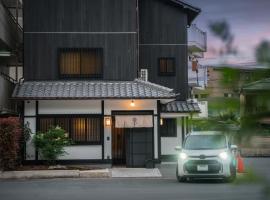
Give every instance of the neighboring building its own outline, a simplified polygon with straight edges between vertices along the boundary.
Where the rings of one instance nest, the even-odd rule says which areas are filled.
[[[188,51],[189,55],[188,72],[188,79],[189,85],[192,89],[194,87],[199,87],[204,88],[207,84],[207,68],[204,66],[200,64],[200,60],[204,58],[204,54],[207,50],[207,33],[199,29],[196,25],[197,24],[192,24],[188,29]]]
[[[225,98],[235,97],[239,98],[240,92],[241,87],[245,84],[254,81],[256,78],[256,74],[261,71],[262,72],[268,69],[267,68],[266,66],[258,66],[258,64],[254,63],[253,64],[233,65],[226,65],[220,66],[208,67],[207,71],[208,75],[208,81],[207,88],[209,96],[210,97],[227,97]],[[234,76],[233,79],[236,79],[236,85],[230,86],[232,85],[222,84],[222,80],[226,79],[226,73],[231,73],[231,76]]]
[[[17,81],[15,76],[13,77],[10,76],[10,69],[16,69],[13,71],[19,71],[17,66],[21,66],[22,38],[22,31],[21,27],[19,23],[21,14],[21,1],[18,1],[18,5],[15,0],[2,0],[0,3],[0,64],[0,116],[7,116],[11,115],[18,114],[17,106],[13,103],[10,100],[11,95]],[[15,11],[16,9],[18,13],[16,18]]]
[[[204,93],[205,95],[205,89],[207,85],[207,68],[199,63],[204,58],[204,54],[207,50],[207,34],[196,26],[196,24],[192,24],[188,29],[188,50],[189,54],[188,71],[188,80],[190,92],[190,97],[194,102],[198,103],[201,113],[194,117],[203,118],[207,118],[208,116],[208,103],[203,95]]]
[[[24,0],[24,82],[18,85],[13,94],[13,100],[24,101],[24,123],[29,122],[32,132],[45,131],[52,125],[59,125],[68,132],[75,144],[65,148],[68,154],[60,158],[60,162],[79,162],[120,164],[129,167],[144,167],[149,163],[160,162],[162,158],[176,154],[174,147],[182,143],[183,137],[189,131],[187,119],[191,114],[200,112],[197,103],[187,102],[188,94],[188,63],[187,28],[196,16],[200,13],[200,9],[176,0],[69,0]],[[26,150],[26,160],[30,162],[38,162],[43,160],[29,140]]]
[[[207,77],[208,75],[207,87],[204,88],[206,89],[196,88],[193,91],[193,96],[201,101],[208,101],[208,114],[213,116],[218,115],[222,112],[230,110],[234,112],[238,115],[239,113],[240,105],[239,100],[241,87],[245,84],[253,81],[258,79],[258,74],[263,74],[267,70],[266,66],[260,66],[255,63],[246,64],[232,65],[227,65],[207,66]]]
[[[268,79],[265,79],[254,82],[247,84],[242,87],[240,99],[241,101],[241,116],[251,116],[261,114],[268,114],[268,120],[263,120],[260,122],[267,122],[270,126],[270,120],[269,122],[270,114],[270,99],[269,101],[270,95],[270,78],[266,78]]]
[[[244,140],[241,150],[244,155],[251,156],[270,156],[270,147],[269,143],[270,137],[269,138],[270,130],[270,78],[268,78],[253,82],[242,86],[240,98],[240,112],[242,120],[248,119],[246,126],[252,124],[253,128],[247,128],[252,132],[252,136],[248,142]],[[251,131],[255,129],[256,127],[256,131]]]

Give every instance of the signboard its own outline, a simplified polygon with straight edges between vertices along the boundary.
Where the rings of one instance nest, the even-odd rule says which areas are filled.
[[[123,115],[119,116],[115,116],[115,127],[118,128],[149,128],[153,127],[153,116],[151,115]]]

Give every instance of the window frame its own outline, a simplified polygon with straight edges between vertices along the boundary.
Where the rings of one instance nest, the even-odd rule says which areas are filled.
[[[103,119],[102,115],[94,114],[89,115],[81,114],[75,115],[77,114],[71,115],[55,114],[49,115],[45,114],[47,115],[39,115],[37,118],[37,122],[36,126],[37,128],[37,132],[40,132],[40,119],[45,118],[52,118],[54,122],[54,126],[56,126],[56,119],[59,118],[68,118],[69,120],[69,129],[72,130],[72,119],[77,118],[86,118],[84,119],[91,118],[99,118],[100,122],[99,121],[100,129],[100,136],[99,141],[78,141],[72,141],[72,142],[71,146],[90,145],[102,145],[103,141],[104,134],[103,125]],[[72,139],[71,135],[74,134],[70,132],[68,136],[70,140],[71,139]]]
[[[57,58],[58,70],[58,75],[60,79],[79,79],[77,78],[84,79],[90,79],[88,78],[97,79],[102,79],[103,77],[104,59],[104,55],[103,48],[58,48]],[[95,51],[100,52],[101,56],[101,67],[100,74],[95,74],[89,75],[85,74],[81,74],[81,68],[82,70],[81,61],[82,52],[86,52],[88,51]],[[61,74],[61,54],[65,52],[79,52],[80,54],[80,74],[70,74],[72,75],[65,74]]]
[[[176,62],[175,57],[162,57],[158,58],[158,75],[161,76],[175,76],[176,74]],[[167,60],[171,60],[173,63],[173,72],[161,72],[161,68],[160,64],[161,60],[162,60],[165,59],[166,61],[167,62]],[[167,69],[167,63],[166,64],[166,71]]]
[[[177,136],[177,119],[175,118],[163,118],[163,125],[160,126],[160,136],[166,138],[178,137]],[[168,133],[168,128],[169,130],[168,126],[164,125],[166,124],[166,120],[174,120],[174,127],[175,125],[174,129],[174,131],[175,129],[174,134],[165,135],[163,134],[164,132],[163,133],[162,128],[165,129],[166,127],[166,133]]]

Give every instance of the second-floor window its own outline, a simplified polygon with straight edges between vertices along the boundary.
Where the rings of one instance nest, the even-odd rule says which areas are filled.
[[[63,78],[100,78],[102,77],[103,69],[103,53],[102,49],[96,48],[98,49],[83,49],[76,48],[74,49],[60,49],[59,58],[59,67],[60,77]]]
[[[159,75],[164,76],[171,76],[175,75],[175,59],[173,58],[159,58]]]

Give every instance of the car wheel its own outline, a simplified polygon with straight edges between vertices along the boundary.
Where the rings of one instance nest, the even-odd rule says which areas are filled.
[[[176,177],[179,183],[180,182],[185,182],[186,180],[186,178],[184,177],[179,176],[178,171],[178,167],[177,165],[176,172]]]

